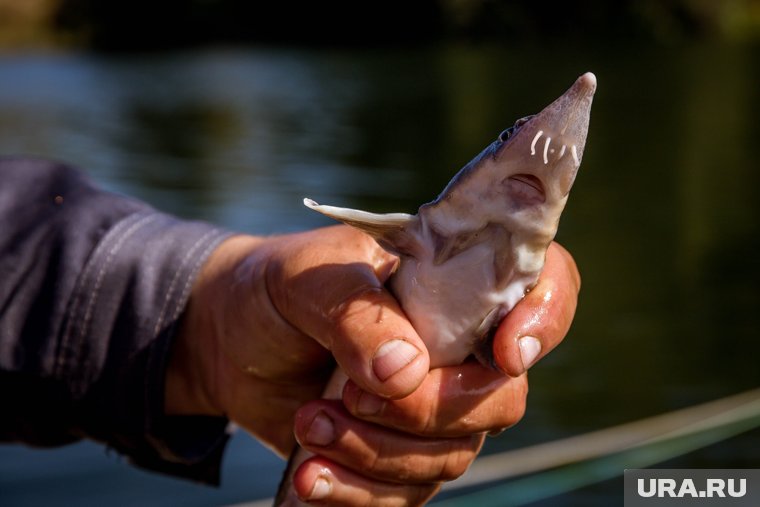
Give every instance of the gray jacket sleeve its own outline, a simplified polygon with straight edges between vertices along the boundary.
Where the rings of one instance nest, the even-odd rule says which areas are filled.
[[[41,446],[59,445],[85,438],[100,441],[123,454],[138,466],[209,483],[218,483],[221,455],[227,439],[225,419],[210,417],[167,417],[163,412],[164,377],[169,350],[188,299],[192,283],[206,258],[230,233],[204,223],[184,221],[155,210],[141,202],[97,189],[78,170],[42,159],[0,159],[0,394],[4,400],[4,415],[0,420],[0,440],[21,442]]]

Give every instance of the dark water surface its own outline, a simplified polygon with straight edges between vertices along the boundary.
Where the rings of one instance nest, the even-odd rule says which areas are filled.
[[[583,290],[575,323],[564,345],[532,370],[528,413],[519,425],[487,443],[489,452],[556,439],[714,399],[760,385],[760,198],[760,120],[760,48],[711,45],[663,48],[585,47],[506,48],[450,46],[399,50],[319,50],[235,48],[113,58],[83,54],[11,54],[0,56],[0,154],[36,154],[84,166],[105,187],[136,196],[166,211],[253,233],[297,231],[330,223],[300,204],[305,195],[326,203],[374,210],[412,212],[439,192],[453,173],[517,118],[536,112],[565,90],[582,71],[593,70],[599,79],[585,159],[560,227],[559,240],[573,252],[583,274]],[[16,446],[0,446],[0,505],[222,505],[271,495],[284,464],[246,435],[236,435],[225,458],[222,489],[216,490],[138,471],[94,444],[83,443],[50,452]],[[760,468],[760,431],[756,430],[666,463],[670,467],[721,468]],[[622,480],[615,479],[546,501],[540,505],[622,505]]]

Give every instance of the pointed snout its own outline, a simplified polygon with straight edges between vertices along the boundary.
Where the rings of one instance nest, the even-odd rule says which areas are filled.
[[[578,78],[572,88],[579,88],[579,93],[587,95],[593,95],[596,89],[597,80],[595,75],[591,72],[586,72]]]
[[[579,77],[567,91],[538,114],[535,118],[532,126],[536,129],[543,129],[547,135],[552,133],[555,137],[566,136],[567,140],[582,150],[585,140],[592,101],[596,88],[597,81],[594,73],[588,72]]]
[[[579,166],[585,145],[589,122],[591,105],[596,88],[596,78],[593,73],[587,72],[579,77],[567,91],[534,117],[525,133],[530,139],[530,155],[539,158],[544,165],[551,165],[568,160],[575,169]]]

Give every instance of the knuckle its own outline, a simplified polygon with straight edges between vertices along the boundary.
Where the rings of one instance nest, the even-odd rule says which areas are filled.
[[[326,317],[332,324],[341,325],[347,320],[377,305],[382,295],[383,289],[375,280],[356,280],[352,287],[342,287],[335,289],[335,293],[333,297],[328,296],[326,300],[329,301],[326,313]]]

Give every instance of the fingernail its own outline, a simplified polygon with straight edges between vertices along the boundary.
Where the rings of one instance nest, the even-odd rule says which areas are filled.
[[[371,393],[366,392],[362,392],[359,397],[356,408],[358,415],[367,416],[375,415],[379,414],[385,404],[385,400]]]
[[[335,436],[334,425],[332,420],[322,412],[321,412],[315,416],[306,435],[306,442],[318,446],[326,446],[333,442]]]
[[[520,354],[524,369],[528,369],[534,362],[540,353],[541,351],[541,343],[537,338],[530,336],[525,336],[519,339]]]
[[[375,374],[379,380],[384,381],[402,369],[416,358],[420,353],[418,349],[404,340],[396,339],[385,343],[378,349],[373,360],[372,366]]]
[[[331,494],[332,487],[330,482],[326,478],[319,476],[315,481],[309,496],[309,500],[319,500],[323,499],[327,497]]]

